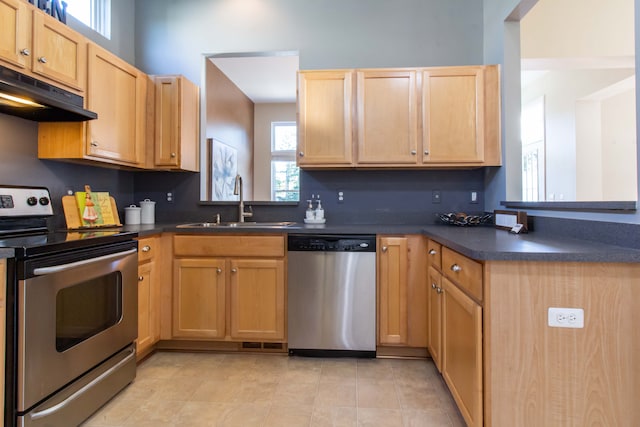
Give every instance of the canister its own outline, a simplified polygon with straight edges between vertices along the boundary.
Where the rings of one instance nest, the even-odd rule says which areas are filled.
[[[141,208],[134,205],[129,206],[124,208],[125,212],[125,224],[130,225],[136,225],[141,223]]]
[[[145,199],[140,202],[141,210],[141,224],[155,224],[155,202],[149,199]]]

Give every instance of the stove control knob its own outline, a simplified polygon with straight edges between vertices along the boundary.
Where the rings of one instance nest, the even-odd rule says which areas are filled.
[[[49,198],[45,196],[39,198],[39,204],[43,206],[47,206],[50,202]]]
[[[38,199],[34,196],[32,196],[27,199],[27,203],[29,206],[33,206],[37,205],[38,201]]]

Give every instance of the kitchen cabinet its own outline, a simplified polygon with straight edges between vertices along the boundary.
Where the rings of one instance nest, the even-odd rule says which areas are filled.
[[[499,67],[481,66],[345,70],[339,76],[327,71],[299,72],[299,118],[300,122],[299,165],[304,168],[338,168],[342,167],[383,168],[474,167],[501,165]],[[356,98],[352,97],[351,81],[355,75]],[[352,116],[350,120],[344,116],[350,111]],[[316,90],[310,89],[312,82]],[[310,138],[312,134],[320,137]]]
[[[0,0],[0,61],[6,66],[27,75],[58,85],[62,84],[65,88],[81,94],[85,89],[86,75],[86,39],[80,34],[72,30],[52,17],[23,1],[19,0]]]
[[[428,342],[429,351],[436,367],[441,373],[453,396],[456,403],[468,426],[483,426],[483,308],[481,304],[483,297],[483,265],[433,241],[429,240],[426,245],[427,249],[429,293],[428,298],[429,311]]]
[[[499,159],[495,158],[497,151],[494,146],[498,130],[494,127],[499,126],[498,109],[492,107],[498,102],[495,98],[499,93],[497,89],[497,67],[469,67],[453,67],[431,68],[422,70],[422,131],[423,163],[460,164],[470,163],[490,165],[499,164]],[[485,141],[487,145],[487,155],[485,160]]]
[[[198,172],[199,168],[199,87],[183,76],[173,75],[164,75],[162,76],[153,76],[154,108],[154,138],[148,138],[147,145],[147,155],[152,157],[151,168],[156,169],[179,170]]]
[[[7,276],[6,271],[6,259],[0,259],[0,366],[5,366],[6,342],[6,280]],[[4,402],[5,398],[4,394],[5,390],[5,369],[0,369],[0,402]],[[0,405],[0,420],[4,420],[4,405]]]
[[[177,234],[174,238],[174,274],[173,337],[233,341],[254,341],[286,342],[286,319],[285,242],[284,235],[222,235],[210,236]]]
[[[157,254],[159,254],[160,237],[156,236],[138,238],[138,334],[136,342],[136,352],[139,360],[153,350],[154,346],[160,339],[160,278],[158,266],[160,260]]]
[[[298,76],[298,163],[300,167],[319,166],[323,167],[332,166],[348,167],[353,165],[354,161],[353,153],[354,149],[354,111],[353,98],[354,83],[353,70],[337,70],[325,71],[299,71]]]
[[[38,142],[38,156],[42,159],[51,159],[105,163],[115,166],[138,168],[144,167],[144,156],[146,129],[145,125],[147,80],[145,75],[129,64],[97,45],[90,43],[88,47],[88,79],[86,99],[87,108],[99,114],[97,119],[85,122],[57,123],[39,123]]]
[[[377,245],[378,255],[378,344],[382,346],[397,346],[427,348],[427,310],[426,263],[424,259],[425,243],[423,236],[413,235],[405,236],[379,236]]]
[[[417,165],[417,152],[418,148],[417,143],[418,126],[417,113],[418,107],[416,75],[416,70],[371,69],[357,71],[357,125],[358,135],[357,164],[362,165],[376,164],[389,165]]]

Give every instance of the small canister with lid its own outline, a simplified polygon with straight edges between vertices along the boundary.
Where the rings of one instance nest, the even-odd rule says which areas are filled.
[[[141,208],[134,205],[129,206],[124,208],[125,212],[125,225],[136,225],[141,223]]]
[[[140,202],[141,210],[141,224],[155,224],[155,202],[149,199],[145,199]]]

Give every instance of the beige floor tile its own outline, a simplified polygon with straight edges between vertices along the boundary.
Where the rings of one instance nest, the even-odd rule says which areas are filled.
[[[383,359],[366,359],[364,360],[359,360],[357,364],[357,378],[361,379],[365,378],[369,379],[384,380],[393,380],[393,371],[391,363],[387,360]]]
[[[357,376],[357,365],[356,361],[351,361],[343,359],[338,359],[336,360],[327,360],[323,361],[321,369],[320,380],[321,383],[325,382],[355,384]]]
[[[448,415],[444,410],[438,409],[434,409],[430,410],[403,410],[403,427],[453,427],[452,423]]]
[[[222,416],[217,425],[221,427],[262,427],[264,424],[270,408],[270,404],[256,403],[241,403],[229,407]]]
[[[310,425],[312,427],[357,427],[357,409],[354,407],[314,407]]]
[[[133,399],[123,399],[121,394],[109,402],[101,409],[83,424],[84,427],[120,427],[133,412],[144,403],[144,401]]]
[[[356,407],[356,388],[355,381],[353,384],[349,384],[329,382],[325,383],[321,382],[318,387],[318,392],[315,399],[314,404],[317,407],[327,406],[336,407],[344,406],[351,407]]]
[[[393,381],[377,380],[372,381],[359,379],[357,383],[357,406],[360,408],[375,408],[396,409],[400,409],[400,405]]]
[[[312,383],[293,383],[284,381],[278,384],[272,402],[275,404],[294,405],[292,404],[312,405],[316,397],[318,389],[318,384]]]
[[[396,391],[397,391],[401,407],[404,410],[408,409],[412,410],[441,409],[441,401],[439,395],[427,384],[424,385],[396,386]]]
[[[398,410],[373,408],[358,408],[358,427],[403,427],[402,411]]]
[[[209,402],[186,402],[176,417],[176,426],[203,427],[209,427],[216,426],[233,406],[232,404]]]
[[[305,427],[310,425],[313,408],[311,405],[298,405],[292,406],[278,405],[277,404],[271,406],[263,427]]]
[[[144,426],[148,425],[163,426],[173,426],[176,420],[177,415],[186,402],[180,401],[156,400],[143,401],[140,406],[133,410],[131,414],[122,424],[126,426]]]
[[[168,379],[163,379],[158,382],[158,387],[153,397],[155,399],[166,400],[187,401],[191,399],[191,397],[197,388],[201,386],[205,380],[203,378],[191,377],[185,377],[178,376]]]
[[[241,382],[229,380],[204,380],[201,385],[196,388],[190,397],[192,401],[199,401],[225,403],[230,403],[237,402],[242,389],[243,384]]]

